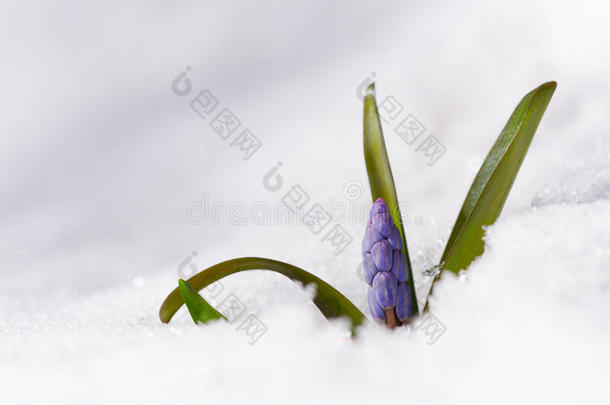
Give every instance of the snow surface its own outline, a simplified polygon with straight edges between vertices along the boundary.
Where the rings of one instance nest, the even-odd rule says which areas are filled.
[[[610,201],[610,79],[608,8],[601,2],[438,2],[313,5],[309,2],[241,4],[222,2],[107,2],[94,5],[81,2],[13,3],[0,13],[2,116],[0,120],[0,404],[99,403],[362,403],[465,404],[566,403],[607,404],[610,400]],[[309,300],[312,293],[275,274],[259,271],[228,277],[214,305],[233,293],[247,309],[237,321],[195,327],[183,307],[169,325],[159,323],[157,308],[191,261],[200,269],[228,258],[252,255],[271,257],[294,263],[329,281],[366,312],[366,287],[358,273],[363,222],[340,207],[332,216],[355,240],[341,254],[302,224],[251,219],[239,225],[239,210],[255,206],[278,210],[284,193],[298,184],[316,201],[365,210],[370,202],[361,146],[361,103],[355,90],[374,71],[379,101],[391,95],[446,147],[446,153],[433,165],[386,126],[386,140],[407,227],[408,242],[420,291],[426,291],[423,270],[436,263],[474,174],[520,97],[544,81],[557,80],[558,86],[499,221],[487,231],[485,252],[461,277],[447,276],[438,284],[431,302],[432,316],[411,328],[391,331],[372,324],[364,327],[358,340],[347,339],[345,322],[326,322]],[[213,117],[200,118],[188,105],[196,93],[206,88],[264,143],[248,161],[208,126]],[[248,314],[254,314],[268,329],[254,344],[239,326]],[[189,65],[193,91],[187,98],[171,92],[170,82]],[[193,208],[204,198],[211,204],[225,203],[219,219],[199,221]],[[283,189],[274,192],[263,186],[263,177],[280,160]]]

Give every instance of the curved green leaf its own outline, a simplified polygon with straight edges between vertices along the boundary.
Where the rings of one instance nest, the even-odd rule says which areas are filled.
[[[224,319],[226,320],[226,317],[220,313],[199,295],[197,291],[190,286],[186,281],[179,279],[179,291],[183,299],[192,318],[195,323],[206,323],[213,320]]]
[[[441,259],[442,268],[456,273],[465,268],[478,256],[484,252],[484,226],[493,224],[499,216],[538,126],[556,88],[556,81],[543,84],[526,95],[517,106],[483,163],[466,197]]]
[[[316,286],[316,294],[313,301],[326,318],[348,317],[352,323],[352,329],[361,324],[365,318],[361,311],[344,296],[330,285],[319,278],[308,272],[290,264],[270,259],[255,257],[245,257],[230,260],[216,264],[196,274],[187,280],[194,290],[198,291],[225,277],[238,272],[250,270],[269,270],[277,272],[291,279],[304,285],[312,284]],[[167,324],[180,307],[184,304],[184,300],[180,293],[179,288],[175,288],[164,301],[159,311],[160,320]]]
[[[367,87],[366,93],[364,99],[364,154],[372,197],[373,203],[378,198],[382,198],[388,205],[393,220],[400,232],[403,243],[403,252],[406,258],[409,277],[408,281],[411,291],[415,292],[412,273],[412,268],[410,260],[396,192],[392,173],[388,158],[375,98],[375,88],[373,83]],[[412,293],[412,306],[414,309],[414,315],[418,315],[418,307],[416,295]]]

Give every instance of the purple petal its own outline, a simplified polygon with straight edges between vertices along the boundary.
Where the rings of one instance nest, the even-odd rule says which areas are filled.
[[[408,273],[406,267],[406,261],[404,256],[401,250],[394,250],[393,256],[393,260],[392,273],[396,278],[399,283],[402,283],[406,281],[408,277]]]
[[[366,229],[362,245],[362,250],[363,256],[366,252],[370,252],[373,244],[384,238],[377,230],[373,225],[369,224]]]
[[[369,285],[372,285],[373,279],[378,270],[375,266],[373,262],[371,254],[367,253],[364,255],[363,264],[363,268],[365,280]]]
[[[411,303],[412,298],[410,293],[410,289],[406,283],[400,283],[398,289],[398,294],[396,306],[396,315],[403,323],[413,316],[413,309]]]
[[[390,271],[392,267],[393,257],[393,250],[391,246],[387,240],[383,239],[373,244],[371,249],[371,253],[373,261],[377,269],[381,271]]]
[[[401,250],[402,248],[402,241],[400,233],[397,227],[394,227],[391,234],[388,239],[394,250]]]
[[[386,320],[385,319],[385,314],[383,310],[379,305],[375,299],[372,288],[368,288],[368,303],[370,312],[372,317],[377,320],[382,321]]]
[[[379,213],[374,215],[372,219],[372,223],[379,232],[386,238],[390,236],[394,228],[394,224],[390,215],[388,211],[388,213]]]
[[[390,272],[380,272],[375,275],[373,282],[373,287],[375,298],[380,306],[384,309],[389,309],[395,306],[396,302],[398,288],[396,279]]]

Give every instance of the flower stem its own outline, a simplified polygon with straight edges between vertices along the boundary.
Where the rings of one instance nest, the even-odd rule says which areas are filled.
[[[400,326],[400,322],[397,318],[395,314],[394,308],[389,308],[391,309],[385,309],[384,312],[385,312],[387,325],[392,329],[398,326]]]

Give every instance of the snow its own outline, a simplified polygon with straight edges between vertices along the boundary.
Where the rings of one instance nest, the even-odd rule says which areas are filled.
[[[471,1],[406,4],[394,2],[372,5],[259,4],[255,5],[138,2],[11,4],[0,16],[2,106],[0,163],[0,403],[150,403],[201,401],[212,403],[458,403],[608,403],[610,366],[610,137],[607,114],[610,104],[607,6],[593,2],[512,2],[500,5]],[[390,331],[376,325],[364,326],[357,340],[347,338],[345,322],[326,322],[310,301],[311,294],[279,275],[259,270],[222,279],[222,289],[204,293],[214,305],[221,306],[227,297],[236,297],[246,309],[237,320],[196,327],[183,307],[168,326],[158,321],[158,305],[176,285],[184,261],[202,268],[231,257],[266,256],[296,264],[327,280],[366,312],[366,286],[359,274],[362,215],[370,202],[361,144],[362,106],[355,89],[374,73],[379,102],[391,94],[404,108],[401,119],[411,112],[447,149],[435,164],[384,126],[419,291],[427,290],[422,272],[437,262],[458,210],[477,169],[520,97],[541,83],[553,79],[559,84],[498,222],[487,230],[485,251],[462,276],[447,276],[436,286],[429,316],[409,329]],[[321,233],[313,234],[304,224],[261,220],[252,213],[278,212],[283,196],[296,184],[310,196],[307,209],[320,202],[355,240],[337,255]],[[200,118],[188,103],[206,88],[262,141],[262,146],[249,160],[209,127],[214,116]],[[220,216],[197,222],[186,212],[205,197]],[[188,66],[193,89],[188,97],[175,96],[169,85]],[[267,329],[255,342],[240,328],[247,316],[255,316]],[[263,185],[263,178],[276,165],[283,184],[276,192]]]

